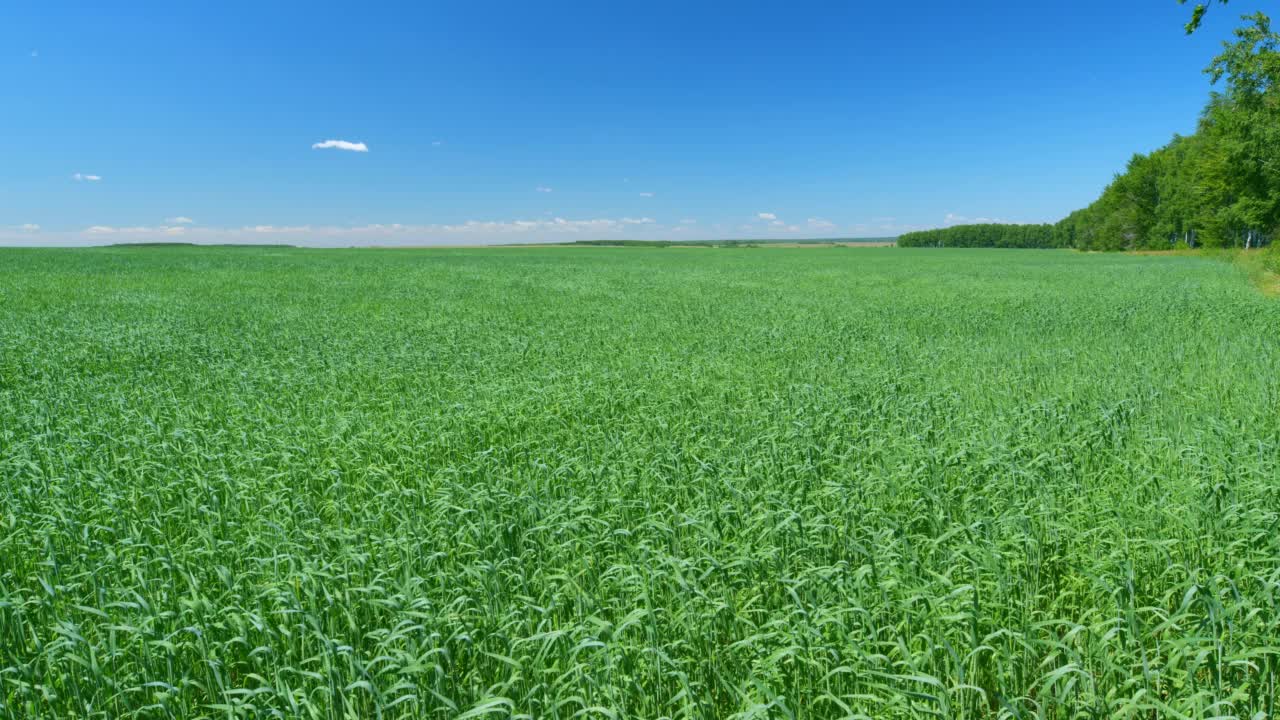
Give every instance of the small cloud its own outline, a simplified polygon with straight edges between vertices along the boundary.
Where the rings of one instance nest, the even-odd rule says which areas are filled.
[[[190,225],[196,223],[193,219],[183,216],[178,216],[176,217],[166,218],[165,223],[169,225]]]
[[[549,193],[554,192],[552,188],[544,186],[538,186],[536,189],[537,192],[542,193]]]
[[[819,218],[808,218],[807,223],[809,229],[823,231],[832,230],[836,228],[835,224],[825,219]]]
[[[32,50],[30,53],[30,57],[33,58],[38,58],[40,53],[36,50]]]
[[[656,195],[652,192],[643,192],[639,193],[640,198],[641,197],[647,198],[651,198],[655,196]]]
[[[38,224],[30,223],[20,225],[18,229],[24,232],[39,232],[41,228]]]
[[[630,225],[651,224],[656,222],[654,219],[645,217],[643,218],[622,218],[619,222]]]
[[[1010,222],[999,218],[977,217],[969,217],[952,213],[948,213],[945,218],[944,224],[949,226],[954,225],[981,224],[1010,224]]]
[[[257,234],[267,234],[271,235],[282,234],[294,234],[303,233],[311,231],[311,226],[286,226],[264,225],[256,225],[242,228],[242,231]]]
[[[365,153],[369,151],[367,145],[362,142],[358,142],[354,143],[343,140],[327,140],[325,141],[316,143],[312,145],[312,149],[335,149],[347,151]]]
[[[678,222],[682,225],[692,225],[697,224],[698,221],[695,219],[682,219]]]
[[[443,145],[445,143],[441,140],[435,140],[430,144],[434,147],[439,147]]]
[[[94,236],[103,235],[123,235],[132,237],[143,238],[162,236],[177,236],[185,234],[186,228],[165,226],[157,227],[142,226],[130,227],[120,227],[97,225],[87,228],[83,233]]]
[[[97,182],[102,180],[101,176],[90,174],[75,173],[72,177],[75,181],[82,182]]]
[[[777,220],[773,220],[770,224],[775,227],[782,227],[786,225],[785,221]]]
[[[777,215],[773,213],[763,212],[757,214],[757,217],[762,220],[769,221],[773,221],[777,220]]]

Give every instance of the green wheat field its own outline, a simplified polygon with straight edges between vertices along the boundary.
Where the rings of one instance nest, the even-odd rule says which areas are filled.
[[[1275,718],[1280,690],[1280,302],[1262,296],[1233,265],[1203,259],[981,250],[520,248],[416,250],[155,247],[0,251],[0,718]]]

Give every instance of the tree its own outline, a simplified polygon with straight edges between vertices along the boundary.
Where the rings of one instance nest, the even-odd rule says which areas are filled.
[[[1257,248],[1267,244],[1280,233],[1280,37],[1264,13],[1244,17],[1246,21],[1206,70],[1215,85],[1223,86],[1210,97],[1195,135],[1174,138],[1168,145],[1148,155],[1135,155],[1092,204],[1071,214],[1055,226],[970,225],[904,235],[898,243],[907,247],[1072,247],[1083,250],[1115,250],[1188,246]],[[1189,31],[1199,25],[1211,0],[1196,6]]]
[[[1270,19],[1263,13],[1246,17],[1253,23],[1235,31],[1236,42],[1224,44],[1224,50],[1207,69],[1214,83],[1226,80],[1225,92],[1214,94],[1205,115],[1202,131],[1214,151],[1207,158],[1206,175],[1217,195],[1214,203],[1219,209],[1218,231],[1228,236],[1232,244],[1254,247],[1265,242],[1280,224],[1280,35],[1272,30]]]
[[[1192,17],[1185,27],[1187,34],[1193,34],[1201,25],[1208,10],[1209,3],[1198,3],[1193,9]],[[1185,5],[1188,0],[1178,0],[1180,5]],[[1218,0],[1221,4],[1226,5],[1229,0]]]
[[[1159,202],[1155,210],[1155,224],[1152,229],[1151,246],[1156,247],[1183,245],[1194,248],[1199,242],[1198,238],[1206,224],[1202,211],[1205,205],[1199,175],[1204,163],[1203,156],[1203,135],[1177,136],[1168,146],[1156,154],[1164,154],[1163,165],[1157,181]]]

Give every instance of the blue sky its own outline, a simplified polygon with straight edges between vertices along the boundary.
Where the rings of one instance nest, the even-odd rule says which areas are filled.
[[[11,0],[0,23],[0,243],[67,244],[172,239],[341,245],[512,242],[619,237],[652,238],[878,236],[975,220],[1052,221],[1091,201],[1133,152],[1154,150],[1177,132],[1190,133],[1211,86],[1200,72],[1252,1],[1214,8],[1204,31],[1188,39],[1180,30],[1190,10],[1171,0],[1039,2],[673,2],[277,2],[74,2]],[[362,145],[368,151],[313,147],[331,140]]]

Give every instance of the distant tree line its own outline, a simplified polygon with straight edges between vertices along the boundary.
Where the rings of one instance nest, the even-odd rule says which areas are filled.
[[[1096,201],[1054,225],[971,225],[907,234],[897,240],[902,247],[991,247],[1072,248],[1087,250],[1164,249],[1180,247],[1223,247],[1254,248],[1269,245],[1280,230],[1280,38],[1266,15],[1259,13],[1245,18],[1249,24],[1235,31],[1235,38],[1206,70],[1215,83],[1225,80],[1223,91],[1213,93],[1194,136],[1176,136],[1170,144],[1148,155],[1136,154]]]
[[[968,224],[939,229],[908,233],[899,237],[897,243],[901,247],[945,247],[968,248],[988,247],[1011,248],[1046,248],[1063,247],[1055,241],[1055,225],[1045,224],[1036,225],[1022,224]]]

